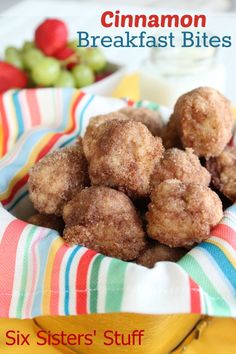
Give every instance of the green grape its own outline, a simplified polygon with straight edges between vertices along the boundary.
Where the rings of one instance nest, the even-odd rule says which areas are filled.
[[[72,48],[73,50],[77,50],[77,44],[78,44],[77,40],[72,40],[74,41],[69,41],[68,43],[68,47]]]
[[[98,72],[103,70],[106,66],[107,62],[105,57],[102,51],[98,48],[89,48],[87,51],[85,59],[86,63],[93,71]]]
[[[78,42],[77,40],[73,40],[68,43],[68,46],[74,50],[79,55],[82,60],[84,59],[86,55],[87,49],[86,47],[78,47],[77,44],[78,46]]]
[[[22,52],[26,51],[26,50],[35,48],[35,43],[32,41],[25,41],[22,48]]]
[[[90,85],[91,84],[95,81],[95,77],[93,71],[87,65],[83,64],[78,64],[80,65],[76,65],[72,70],[73,75],[75,79],[77,89],[78,88],[79,88]]]
[[[73,76],[70,72],[66,70],[62,70],[59,75],[59,76],[55,82],[54,85],[56,87],[75,87],[75,80]]]
[[[38,64],[33,67],[32,72],[32,78],[36,84],[44,86],[49,86],[54,84],[59,76],[60,72],[60,66],[59,62],[55,59],[50,57],[44,57]]]
[[[20,69],[23,69],[24,67],[24,66],[21,55],[18,49],[14,47],[7,47],[5,51],[5,53],[4,57],[6,61],[7,62],[11,64]]]
[[[19,51],[16,47],[10,46],[6,48],[5,51],[4,56],[5,54],[5,58],[9,56],[13,56],[13,55],[17,56],[19,55]]]
[[[26,68],[30,70],[32,70],[35,65],[39,64],[39,63],[44,57],[43,53],[39,50],[35,48],[31,48],[24,51],[22,55],[23,56],[23,60]]]

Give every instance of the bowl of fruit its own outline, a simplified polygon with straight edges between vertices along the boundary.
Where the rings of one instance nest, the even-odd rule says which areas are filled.
[[[0,65],[0,93],[4,92],[10,89],[15,89],[47,87],[62,87],[83,88],[84,91],[96,94],[109,95],[119,82],[123,74],[124,69],[121,65],[109,62],[103,52],[100,48],[91,48],[79,47],[77,40],[69,40],[68,35],[68,29],[66,23],[59,19],[46,19],[36,28],[33,40],[24,42],[21,48],[17,48],[13,46],[9,46],[5,48]]]

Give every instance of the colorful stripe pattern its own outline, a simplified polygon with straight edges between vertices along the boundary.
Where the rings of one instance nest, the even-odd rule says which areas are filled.
[[[0,97],[0,123],[1,129],[0,152],[3,157],[0,161],[0,198],[2,205],[0,212],[0,317],[30,318],[41,315],[74,315],[84,313],[131,312],[157,314],[172,313],[197,313],[236,317],[236,205],[228,209],[221,223],[213,230],[211,238],[188,253],[178,264],[167,262],[160,262],[151,270],[138,265],[103,256],[80,246],[68,247],[56,231],[34,226],[24,222],[33,210],[28,198],[27,189],[28,170],[35,162],[50,151],[72,143],[76,136],[83,133],[91,116],[112,111],[121,108],[126,104],[133,105],[133,102],[127,102],[117,99],[97,97],[70,89],[41,89],[9,92]],[[167,118],[169,112],[161,107],[145,102],[140,102],[135,105],[143,105],[159,111]]]

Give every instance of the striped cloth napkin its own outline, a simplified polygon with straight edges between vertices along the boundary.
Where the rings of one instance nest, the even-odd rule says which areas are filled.
[[[71,315],[91,313],[126,312],[153,314],[195,313],[223,316],[236,317],[236,205],[227,209],[221,222],[213,231],[209,240],[196,247],[177,263],[160,262],[152,269],[104,256],[81,246],[70,247],[66,245],[56,231],[34,226],[24,222],[32,213],[32,207],[28,199],[27,182],[29,168],[37,161],[49,152],[72,143],[77,135],[83,134],[91,116],[116,110],[132,102],[114,98],[107,98],[95,96],[72,89],[31,89],[33,90],[11,91],[0,96],[0,155],[5,156],[0,159],[0,183],[0,317],[21,318],[31,318],[42,315]],[[145,106],[160,112],[165,120],[170,112],[165,108],[146,102],[137,102],[135,106]]]

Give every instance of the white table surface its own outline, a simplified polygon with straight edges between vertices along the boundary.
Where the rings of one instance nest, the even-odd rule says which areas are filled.
[[[68,23],[71,38],[76,38],[76,33],[79,29],[88,31],[92,34],[103,35],[107,35],[107,30],[102,28],[100,24],[100,16],[103,11],[112,9],[116,10],[117,8],[124,13],[161,13],[156,8],[137,6],[133,5],[125,6],[117,2],[108,4],[107,2],[103,3],[90,1],[35,1],[25,0],[1,13],[0,20],[0,54],[7,45],[13,45],[20,46],[24,40],[31,40],[35,27],[39,23],[46,17],[58,17],[64,19]],[[227,90],[226,94],[236,105],[236,91],[235,87],[236,77],[236,24],[236,13],[228,13],[226,14],[208,14],[207,21],[208,25],[207,30],[217,34],[232,35],[233,39],[233,44],[231,48],[221,49],[219,56],[226,66],[227,70]],[[124,64],[129,66],[130,70],[136,69],[148,55],[148,50],[144,48],[111,48],[105,49],[109,60]],[[109,29],[109,35],[120,35],[125,29]],[[170,10],[166,11],[162,9],[162,13],[170,13]],[[134,34],[141,29],[132,31]]]

